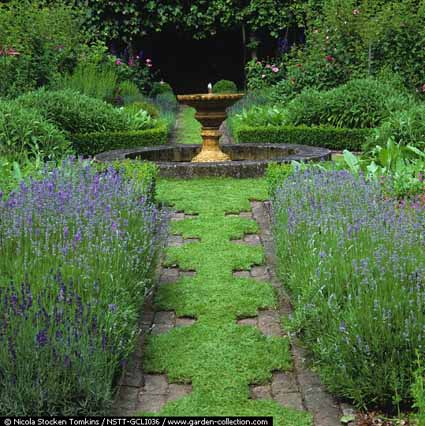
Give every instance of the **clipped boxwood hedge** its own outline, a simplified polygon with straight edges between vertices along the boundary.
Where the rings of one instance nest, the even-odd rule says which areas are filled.
[[[78,155],[84,155],[91,156],[99,153],[116,149],[134,148],[137,147],[167,144],[169,131],[166,124],[156,128],[137,131],[105,132],[81,134],[75,134],[71,136],[72,143],[73,147]]]
[[[259,127],[252,127],[242,126],[234,129],[235,140],[240,143],[279,143],[298,144],[314,146],[318,146],[334,150],[340,150],[347,149],[353,151],[361,151],[363,146],[372,129],[349,129],[326,127],[288,126],[276,127],[269,126]]]

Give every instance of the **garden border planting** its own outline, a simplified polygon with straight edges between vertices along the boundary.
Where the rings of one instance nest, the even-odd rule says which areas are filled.
[[[60,168],[46,169],[39,178],[21,182],[20,187],[5,197],[0,194],[0,212],[2,219],[0,230],[1,251],[6,254],[0,258],[2,312],[0,324],[0,358],[2,385],[0,396],[0,411],[6,415],[104,415],[112,400],[116,377],[132,351],[139,331],[138,321],[145,296],[156,280],[157,268],[166,233],[164,215],[152,201],[155,184],[155,168],[150,164],[137,166],[137,175],[128,165],[123,174],[112,167],[99,171],[88,161],[69,159]]]
[[[159,127],[151,129],[136,131],[112,132],[101,132],[82,134],[75,134],[70,136],[73,146],[77,153],[83,155],[95,155],[101,152],[109,150],[140,147],[147,146],[166,145],[168,140],[169,130],[165,124]]]
[[[400,203],[384,196],[381,183],[353,175],[345,170],[307,170],[295,172],[277,184],[280,172],[276,170],[268,175],[273,203],[274,232],[280,276],[285,285],[291,292],[295,313],[289,323],[290,329],[300,333],[306,346],[311,352],[317,369],[323,381],[334,395],[352,400],[358,407],[400,412],[401,407],[411,403],[415,371],[424,355],[423,338],[425,319],[423,308],[424,293],[423,280],[425,265],[423,258],[423,206],[418,204]],[[287,170],[281,169],[282,177]]]

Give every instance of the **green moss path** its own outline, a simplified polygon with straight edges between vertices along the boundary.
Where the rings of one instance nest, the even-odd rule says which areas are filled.
[[[311,415],[303,410],[302,401],[290,372],[293,366],[289,342],[281,331],[276,290],[270,283],[264,281],[266,271],[264,250],[258,236],[259,226],[252,217],[250,200],[265,200],[266,188],[263,180],[206,179],[187,181],[161,181],[159,185],[159,199],[175,211],[160,284],[156,292],[152,311],[145,312],[145,331],[149,332],[140,355],[133,363],[142,363],[143,377],[136,377],[133,371],[128,379],[126,393],[121,409],[141,415],[192,416],[274,416],[275,424],[285,426],[312,426]]]

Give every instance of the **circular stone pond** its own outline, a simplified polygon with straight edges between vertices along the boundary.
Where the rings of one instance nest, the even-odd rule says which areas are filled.
[[[190,161],[201,151],[201,145],[174,145],[115,150],[98,154],[95,159],[102,162],[129,159],[134,159],[152,161],[156,163],[160,170],[160,175],[164,177],[189,178],[202,177],[225,177],[246,178],[263,176],[268,164],[272,162],[287,163],[293,160],[300,161],[322,161],[331,159],[331,150],[303,145],[279,144],[243,144],[235,144],[221,145],[222,152],[230,156],[231,161],[198,163]]]

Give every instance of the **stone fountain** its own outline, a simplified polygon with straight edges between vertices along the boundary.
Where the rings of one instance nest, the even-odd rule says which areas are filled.
[[[196,111],[195,118],[201,123],[202,127],[201,135],[202,137],[202,147],[201,152],[192,159],[192,162],[214,162],[231,161],[230,156],[224,153],[221,149],[219,144],[219,140],[222,134],[219,130],[221,125],[227,117],[226,110],[245,95],[243,93],[227,94],[213,94],[211,82],[208,86],[208,94],[181,95],[177,96],[178,101],[183,104],[193,107]]]
[[[153,161],[158,165],[161,176],[166,177],[188,178],[207,177],[228,177],[243,178],[263,176],[270,162],[283,163],[289,163],[293,160],[300,161],[315,161],[330,160],[331,152],[326,149],[312,146],[278,143],[280,144],[271,144],[266,140],[260,143],[225,144],[220,147],[219,140],[221,134],[219,130],[220,126],[227,117],[226,109],[244,96],[242,93],[226,94],[213,94],[210,85],[206,94],[182,95],[177,97],[180,102],[193,107],[196,111],[195,118],[202,124],[202,147],[198,144],[170,145],[143,147],[137,147],[106,152],[96,155],[96,160],[103,162],[128,159]]]

